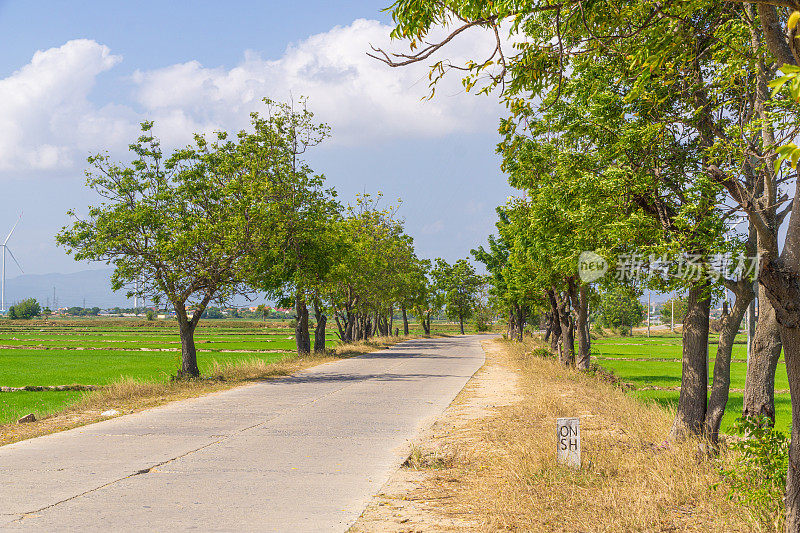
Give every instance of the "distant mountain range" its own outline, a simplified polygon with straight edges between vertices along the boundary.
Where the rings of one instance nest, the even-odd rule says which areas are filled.
[[[43,306],[54,307],[54,291],[58,307],[84,306],[91,307],[109,308],[114,307],[133,307],[133,299],[127,299],[123,290],[112,292],[110,279],[113,269],[108,269],[88,270],[67,274],[56,273],[35,275],[25,274],[6,280],[6,306],[12,305],[23,299],[33,297]],[[269,302],[260,298],[251,303],[243,298],[236,298],[235,305],[248,306]]]
[[[54,273],[48,274],[25,274],[6,280],[6,306],[10,305],[23,299],[33,297],[43,306],[54,307],[54,296],[59,307],[84,306],[84,299],[87,307],[133,307],[133,302],[126,299],[123,292],[114,293],[111,289],[110,279],[113,269],[102,269],[98,270],[87,270],[69,274]]]

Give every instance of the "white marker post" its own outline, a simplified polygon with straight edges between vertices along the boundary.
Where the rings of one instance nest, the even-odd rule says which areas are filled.
[[[581,465],[580,431],[579,418],[557,418],[557,457],[558,463],[569,467],[578,469]]]

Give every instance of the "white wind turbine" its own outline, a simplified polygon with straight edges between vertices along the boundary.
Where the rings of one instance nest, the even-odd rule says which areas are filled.
[[[2,279],[0,291],[0,311],[6,312],[5,299],[5,293],[6,271],[5,265],[6,253],[7,251],[9,253],[16,264],[19,267],[20,271],[24,273],[24,271],[7,245],[10,238],[22,217],[22,212],[17,221],[12,228],[5,240],[0,246],[2,249]]]

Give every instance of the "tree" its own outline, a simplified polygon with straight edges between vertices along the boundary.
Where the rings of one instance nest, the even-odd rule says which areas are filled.
[[[444,295],[445,312],[449,318],[458,320],[461,334],[465,334],[464,321],[472,317],[478,302],[477,298],[480,290],[485,281],[482,277],[478,275],[470,262],[465,259],[460,259],[451,265],[441,258],[437,258],[432,272],[432,276],[437,287]]]
[[[673,319],[675,324],[680,324],[686,312],[686,300],[682,297],[675,297],[666,301],[661,308],[661,323],[668,324],[672,323]]]
[[[484,89],[501,87],[512,110],[522,108],[545,88],[562,89],[562,81],[574,73],[574,60],[614,57],[631,69],[640,90],[630,93],[627,100],[635,105],[628,116],[641,116],[654,126],[671,122],[686,133],[678,149],[693,146],[692,181],[698,185],[704,175],[719,184],[747,216],[761,261],[759,281],[760,314],[746,386],[745,413],[770,412],[774,369],[783,343],[793,406],[792,457],[800,456],[800,311],[796,303],[800,297],[800,195],[795,194],[789,211],[778,211],[790,197],[782,197],[780,189],[790,178],[772,170],[777,157],[775,147],[797,136],[797,107],[786,100],[769,101],[767,82],[782,64],[786,76],[779,81],[800,90],[796,82],[800,60],[797,18],[788,15],[800,5],[793,1],[726,2],[694,1],[659,4],[643,1],[617,3],[568,1],[559,3],[464,0],[430,4],[410,0],[399,0],[391,7],[396,26],[392,36],[411,41],[410,52],[392,55],[379,50],[375,55],[394,67],[425,60],[470,27],[485,27],[499,38],[483,58],[452,67],[466,70],[464,85],[469,89],[481,80],[489,80]],[[684,379],[675,430],[701,433],[706,401],[707,312],[713,285],[689,287],[684,332]],[[645,206],[671,227],[682,220],[669,215],[669,208],[700,207],[699,214],[722,202],[723,195],[700,193],[700,203],[663,202],[658,197],[669,190],[655,190],[645,197]],[[800,461],[790,461],[787,483],[787,531],[800,531]],[[726,340],[740,327],[740,312],[752,297],[744,282],[736,287],[735,313],[724,323]],[[711,255],[708,243],[692,242],[702,232],[670,231],[671,237],[692,254]],[[433,87],[452,65],[441,59],[432,68]],[[777,235],[785,213],[791,213],[781,254]],[[505,48],[499,33],[504,26],[513,32],[514,51]],[[430,33],[451,21],[459,21],[438,40],[427,39]],[[790,144],[778,152],[795,166],[799,153]],[[747,397],[751,385],[762,389],[750,406]],[[666,95],[674,109],[655,109]],[[660,152],[663,143],[650,137],[648,144]],[[682,187],[667,194],[688,197]],[[629,148],[629,153],[639,155],[648,152]],[[717,214],[701,218],[724,220]]]
[[[11,319],[31,319],[41,315],[41,310],[40,305],[35,298],[28,298],[9,308],[8,317]]]
[[[519,342],[523,340],[524,325],[532,308],[543,303],[541,292],[519,284],[509,266],[510,255],[520,239],[518,228],[512,227],[512,218],[508,209],[502,206],[495,209],[499,218],[496,224],[498,235],[489,235],[488,240],[488,250],[481,246],[470,251],[476,261],[483,263],[490,274],[489,285],[489,297],[499,304],[501,311],[508,314],[508,337]],[[552,336],[555,341],[553,316],[548,313],[548,325],[545,341]]]
[[[212,319],[223,319],[224,315],[222,311],[219,307],[209,306],[203,311],[201,318]],[[147,311],[152,312],[152,309]]]
[[[137,295],[158,303],[165,296],[175,310],[179,326],[182,355],[178,378],[189,378],[199,376],[194,338],[194,333],[203,313],[212,301],[222,303],[232,295],[247,290],[243,283],[255,270],[263,274],[280,268],[283,250],[292,233],[292,228],[283,224],[286,218],[286,204],[296,192],[297,178],[291,167],[291,138],[281,126],[294,117],[291,107],[266,101],[268,110],[266,118],[254,112],[251,117],[252,132],[240,131],[232,141],[226,133],[219,133],[210,141],[196,134],[194,144],[167,156],[152,133],[153,123],[142,124],[142,135],[130,147],[134,157],[130,164],[114,163],[107,154],[90,156],[87,185],[105,200],[99,207],[91,207],[84,218],[71,211],[74,223],[57,234],[57,242],[80,260],[103,261],[113,264],[112,286],[113,290],[127,289],[127,297]],[[194,309],[190,317],[187,308]]]
[[[628,285],[616,285],[616,286],[602,293],[600,297],[600,314],[601,320],[604,326],[621,330],[625,334],[629,334],[632,328],[640,324],[645,316],[645,307],[639,300],[639,295],[634,288]]]
[[[375,197],[368,195],[359,195],[355,205],[348,206],[344,215],[333,223],[330,237],[336,244],[336,257],[325,283],[325,289],[322,297],[329,302],[334,315],[340,339],[344,342],[363,340],[375,335],[389,335],[395,304],[399,302],[403,305],[416,302],[422,305],[422,301],[416,298],[421,275],[418,270],[422,264],[413,251],[413,239],[404,233],[403,222],[396,217],[397,206],[379,208],[380,194]]]
[[[475,330],[479,332],[488,332],[491,328],[494,314],[493,304],[492,306],[493,299],[489,293],[489,287],[485,282],[476,298],[476,303],[474,312],[475,324]]]
[[[324,335],[326,319],[320,309],[318,293],[331,266],[334,244],[326,233],[333,218],[338,214],[340,207],[335,200],[335,190],[323,188],[324,176],[315,174],[302,158],[307,151],[323,142],[329,135],[329,126],[315,122],[313,113],[307,108],[305,100],[301,100],[299,109],[292,108],[287,112],[273,118],[275,127],[281,132],[287,167],[285,171],[290,178],[285,180],[285,188],[288,193],[283,203],[284,210],[276,222],[278,227],[292,229],[284,237],[280,262],[269,261],[257,264],[249,279],[251,285],[270,294],[287,306],[295,308],[295,340],[298,354],[304,355],[311,352],[308,304],[314,305],[317,327],[315,334],[316,351],[324,352]]]

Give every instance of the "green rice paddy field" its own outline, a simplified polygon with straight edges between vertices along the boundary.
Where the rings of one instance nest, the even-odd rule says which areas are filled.
[[[87,320],[54,321],[31,323],[0,321],[0,386],[11,387],[65,385],[75,384],[100,386],[125,377],[148,381],[167,381],[175,372],[180,359],[180,343],[174,323],[144,323],[132,320]],[[259,358],[270,362],[293,356],[294,341],[288,325],[280,322],[249,323],[229,321],[199,325],[195,338],[201,372],[209,371],[215,361],[221,363]],[[75,402],[85,393],[78,391],[17,391],[0,393],[0,424],[12,421],[31,412],[41,417]],[[334,344],[332,330],[327,337]]]
[[[57,319],[45,321],[29,322],[0,320],[0,386],[11,387],[69,385],[75,384],[100,386],[125,378],[149,381],[168,381],[175,373],[180,361],[180,344],[176,324],[164,321],[146,322],[131,319]],[[272,362],[295,356],[294,332],[287,321],[204,320],[198,326],[195,339],[201,373],[206,373],[214,364],[256,359]],[[11,422],[29,413],[34,413],[38,419],[78,401],[85,392],[75,391],[15,391],[0,393],[0,424]],[[457,325],[434,324],[434,333],[457,333]],[[334,347],[337,338],[334,329],[329,329],[326,337],[328,347]]]
[[[660,336],[609,337],[592,340],[592,355],[601,366],[612,371],[625,382],[632,383],[636,388],[630,394],[645,401],[654,401],[669,407],[677,406],[679,392],[677,388],[681,383],[681,337],[677,335],[658,335]],[[746,370],[746,346],[744,336],[740,335],[736,340],[733,351],[731,369],[731,392],[722,426],[723,431],[727,431],[735,419],[741,414]],[[776,375],[776,425],[784,431],[788,430],[791,420],[790,401],[785,367],[782,357]],[[713,337],[709,347],[711,369],[715,363],[716,341]],[[710,369],[709,386],[713,374]]]
[[[178,366],[180,345],[175,324],[161,321],[151,323],[122,319],[112,320],[87,319],[83,320],[53,320],[37,323],[0,321],[0,386],[13,387],[81,384],[100,386],[125,378],[153,381],[168,381]],[[597,362],[637,388],[629,393],[645,401],[654,401],[673,408],[677,403],[681,372],[681,339],[679,335],[650,336],[610,337],[592,340],[592,352]],[[283,321],[254,322],[250,321],[223,320],[201,322],[195,336],[201,372],[206,373],[214,364],[256,359],[272,362],[294,356],[293,330]],[[33,411],[40,418],[79,400],[84,393],[79,391],[19,391],[0,393],[0,424],[10,422]],[[723,426],[725,431],[740,413],[746,368],[744,338],[738,338],[733,353],[731,394]],[[777,426],[787,429],[790,422],[790,405],[788,387],[785,369],[781,361],[776,378],[776,398]],[[456,325],[434,324],[435,333],[457,333]],[[327,336],[329,348],[336,344],[336,334],[330,329]],[[708,346],[712,367],[715,359],[716,344]]]

